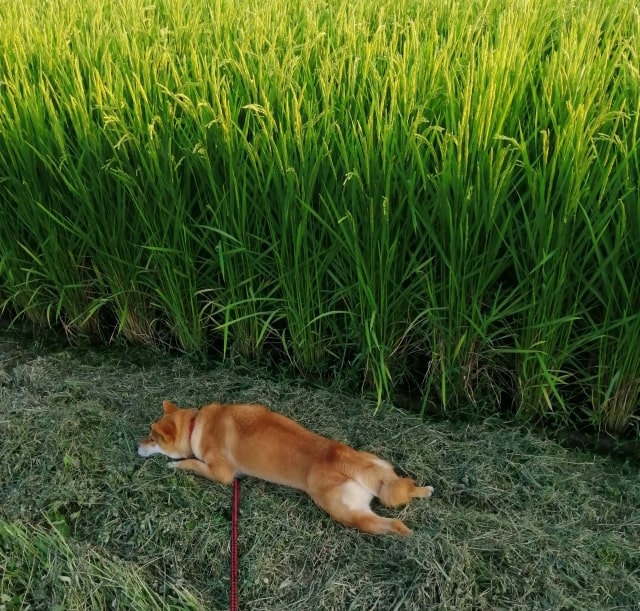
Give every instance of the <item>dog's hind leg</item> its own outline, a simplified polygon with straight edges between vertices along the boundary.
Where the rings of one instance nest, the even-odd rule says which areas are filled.
[[[429,498],[432,494],[434,490],[431,486],[420,487],[415,485],[414,481],[409,478],[399,478],[395,475],[395,479],[389,479],[382,482],[379,492],[377,495],[382,503],[389,507],[396,507],[407,504],[411,498]]]
[[[373,495],[354,480],[348,480],[343,483],[313,496],[315,502],[332,516],[337,521],[347,526],[356,528],[363,532],[376,535],[387,534],[409,535],[411,532],[401,520],[382,517],[374,513],[369,505]]]
[[[383,504],[389,507],[396,507],[407,504],[411,498],[429,498],[433,492],[432,486],[418,487],[411,478],[399,477],[395,472],[391,464],[368,452],[358,452],[359,468],[349,475],[381,500]]]

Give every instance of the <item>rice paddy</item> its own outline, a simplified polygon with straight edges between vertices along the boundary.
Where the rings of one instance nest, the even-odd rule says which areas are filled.
[[[0,297],[5,315],[80,336],[178,348],[189,354],[244,357],[288,366],[293,374],[331,379],[350,374],[354,386],[372,393],[377,408],[401,392],[419,397],[421,410],[489,409],[554,426],[588,426],[627,436],[637,429],[640,359],[639,200],[640,16],[635,2],[399,0],[303,3],[190,0],[25,1],[0,3]]]

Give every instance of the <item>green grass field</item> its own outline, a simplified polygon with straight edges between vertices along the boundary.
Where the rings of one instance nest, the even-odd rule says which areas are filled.
[[[263,2],[220,0],[87,0],[0,2],[0,292],[5,314],[79,334],[177,347],[189,353],[241,354],[247,358],[286,362],[304,375],[351,375],[354,387],[372,388],[378,405],[399,391],[421,396],[423,409],[490,406],[535,421],[592,426],[620,434],[637,430],[640,387],[640,211],[639,202],[640,14],[634,1],[422,0]]]
[[[146,349],[65,349],[4,332],[0,337],[0,607],[1,611],[125,609],[228,610],[231,488],[168,469],[164,457],[139,458],[134,449],[161,411],[161,399],[170,398],[189,406],[215,401],[261,401],[318,432],[377,453],[419,481],[437,489],[431,500],[413,503],[400,512],[377,510],[400,516],[415,532],[409,539],[366,536],[335,523],[300,492],[248,478],[242,482],[239,533],[241,609],[418,610],[635,609],[640,598],[640,478],[636,464],[564,449],[554,442],[503,422],[430,422],[392,410],[371,418],[373,403],[236,368],[201,369],[184,358],[171,358]]]

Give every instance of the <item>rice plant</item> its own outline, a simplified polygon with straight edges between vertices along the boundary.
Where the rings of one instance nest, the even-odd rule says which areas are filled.
[[[189,0],[84,2],[28,0],[0,5],[0,289],[5,311],[43,325],[62,325],[68,334],[98,334],[204,353],[214,346],[225,356],[237,351],[246,358],[285,356],[300,371],[354,372],[381,404],[402,386],[420,390],[425,408],[432,402],[451,410],[469,403],[477,410],[491,396],[523,417],[564,423],[584,418],[610,430],[622,431],[638,409],[637,347],[627,339],[637,331],[638,150],[640,14],[633,3],[428,0],[300,4]]]

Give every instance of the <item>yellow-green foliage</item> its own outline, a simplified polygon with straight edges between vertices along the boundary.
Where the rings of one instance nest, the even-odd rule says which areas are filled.
[[[43,324],[61,323],[70,332],[123,334],[131,341],[176,343],[189,352],[213,345],[252,357],[276,345],[302,370],[348,367],[374,386],[381,401],[401,380],[419,388],[425,399],[450,407],[468,399],[476,406],[491,392],[524,415],[569,420],[584,416],[617,431],[625,428],[638,402],[640,354],[638,156],[640,14],[634,2],[404,0],[308,2],[209,0],[45,1],[0,2],[0,292],[9,310]]]

